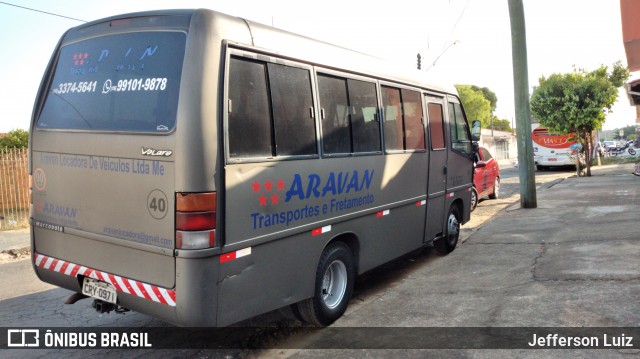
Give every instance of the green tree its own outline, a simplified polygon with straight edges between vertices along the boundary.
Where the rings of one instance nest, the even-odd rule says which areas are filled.
[[[476,90],[470,85],[455,85],[466,113],[468,121],[470,122],[474,120],[480,120],[483,128],[489,128],[492,114],[490,101],[485,97],[482,91]]]
[[[483,96],[490,102],[490,109],[492,114],[496,109],[497,105],[497,95],[492,91],[489,88],[485,87],[480,88],[480,87],[473,85],[472,84],[472,89],[482,92]]]
[[[514,130],[511,128],[511,124],[509,120],[505,119],[500,119],[496,116],[491,116],[493,117],[492,124],[492,128],[495,130],[508,132],[512,132]]]
[[[545,127],[554,132],[565,134],[575,133],[585,152],[587,176],[591,176],[590,163],[590,156],[592,145],[591,133],[595,130],[601,128],[606,119],[605,110],[610,110],[617,99],[618,95],[617,88],[622,86],[629,76],[628,70],[619,61],[614,64],[611,73],[605,65],[589,73],[583,69],[575,70],[571,73],[563,74],[553,74],[547,78],[543,76],[539,79],[539,86],[534,89],[530,102],[532,115]]]
[[[13,148],[24,148],[28,147],[28,142],[29,132],[25,130],[20,129],[16,129],[9,132],[4,136],[0,138],[0,148],[8,147]]]

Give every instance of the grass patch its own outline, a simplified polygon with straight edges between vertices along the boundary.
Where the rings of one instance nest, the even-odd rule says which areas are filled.
[[[639,157],[632,156],[628,156],[620,157],[622,156],[617,156],[615,157],[605,157],[601,158],[601,161],[602,165],[618,164],[622,164],[637,163],[639,159],[637,158]],[[597,164],[597,160],[595,160],[594,163]]]

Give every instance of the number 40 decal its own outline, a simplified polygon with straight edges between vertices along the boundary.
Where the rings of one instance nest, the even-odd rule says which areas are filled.
[[[164,218],[168,211],[168,203],[166,195],[160,190],[154,189],[148,196],[147,201],[147,205],[149,212],[153,218],[160,220]]]

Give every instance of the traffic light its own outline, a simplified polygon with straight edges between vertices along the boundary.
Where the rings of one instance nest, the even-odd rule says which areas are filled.
[[[417,55],[417,69],[420,70],[421,68],[421,56],[419,52]]]

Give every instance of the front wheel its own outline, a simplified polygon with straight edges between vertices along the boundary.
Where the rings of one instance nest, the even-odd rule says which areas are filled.
[[[355,275],[352,252],[346,244],[340,242],[336,242],[325,249],[322,254],[318,265],[316,274],[314,296],[297,304],[297,309],[303,321],[316,326],[325,326],[329,325],[343,315],[347,307],[352,294]]]
[[[636,151],[632,148],[629,148],[628,151],[630,155],[636,155]]]
[[[459,237],[461,224],[459,219],[461,218],[458,207],[456,205],[452,205],[447,216],[447,220],[445,232],[443,238],[437,240],[434,244],[437,251],[441,254],[445,255],[453,251],[457,244]]]

